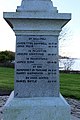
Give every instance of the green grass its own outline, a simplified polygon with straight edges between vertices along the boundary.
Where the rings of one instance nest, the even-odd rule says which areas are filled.
[[[14,70],[15,69],[11,68],[0,67],[0,91],[3,91],[1,92],[6,91],[7,92],[8,91],[12,91],[14,87]]]
[[[63,96],[73,98],[80,99],[80,74],[72,74],[60,73],[60,90]],[[0,67],[0,92],[5,91],[5,92],[8,91],[12,91],[14,88],[14,70],[15,69],[11,68]]]
[[[61,92],[63,96],[73,98],[80,99],[80,74],[71,74],[61,73],[60,76],[60,86]]]

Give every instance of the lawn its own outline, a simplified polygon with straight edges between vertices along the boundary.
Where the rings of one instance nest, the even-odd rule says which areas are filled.
[[[64,95],[62,96],[73,98],[80,99],[80,74],[73,74],[61,73],[60,76],[60,85],[61,93]]]
[[[0,95],[2,91],[2,93],[6,93],[5,92],[7,93],[12,91],[14,87],[14,69],[12,68],[8,68],[0,67]]]
[[[63,96],[73,98],[80,99],[80,74],[74,74],[60,73],[60,90]],[[3,92],[3,93],[6,92],[11,92],[14,88],[14,69],[12,68],[8,68],[0,67],[0,93]]]

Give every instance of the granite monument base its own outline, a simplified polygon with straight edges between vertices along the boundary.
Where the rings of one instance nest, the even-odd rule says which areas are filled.
[[[5,104],[3,112],[4,112],[4,120],[70,120],[70,107],[62,96],[60,94],[60,97],[43,97],[27,98],[14,98],[14,92],[12,92],[6,104]]]

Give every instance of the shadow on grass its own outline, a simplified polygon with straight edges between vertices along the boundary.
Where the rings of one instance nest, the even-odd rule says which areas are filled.
[[[8,90],[0,90],[0,96],[9,96],[12,91]]]

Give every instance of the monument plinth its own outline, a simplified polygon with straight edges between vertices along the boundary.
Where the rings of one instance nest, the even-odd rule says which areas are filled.
[[[54,120],[52,119],[59,120],[70,120],[70,109],[69,105],[68,105],[60,94],[59,87],[59,73],[58,52],[58,37],[61,30],[64,25],[71,19],[71,15],[66,13],[58,13],[57,8],[53,6],[52,2],[49,0],[33,0],[27,1],[29,0],[23,0],[21,4],[21,6],[18,6],[16,12],[4,13],[4,18],[13,30],[15,32],[16,38],[16,45],[15,66],[15,75],[14,94],[13,91],[9,99],[10,102],[7,102],[4,109],[4,120],[11,120],[9,119],[16,120],[27,120],[25,119],[32,120]]]

